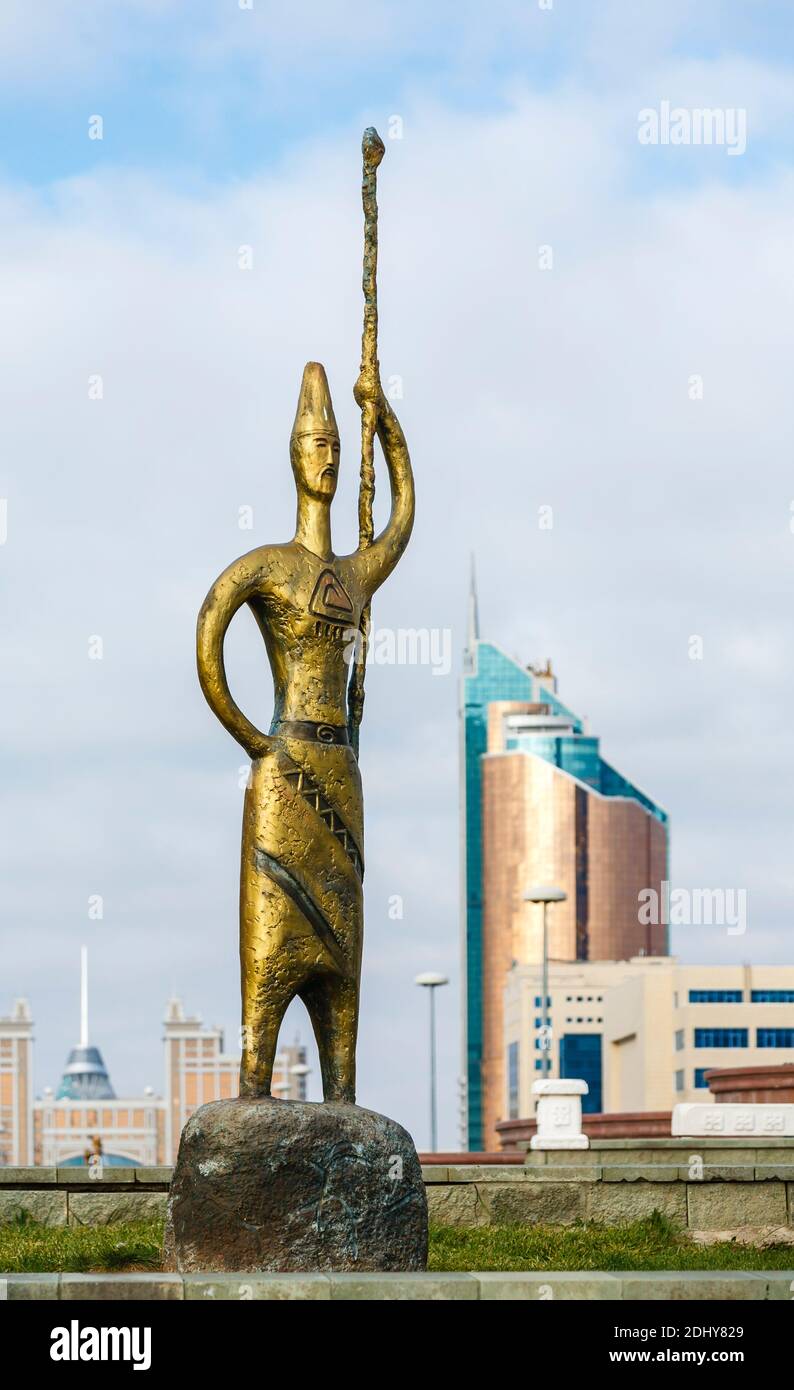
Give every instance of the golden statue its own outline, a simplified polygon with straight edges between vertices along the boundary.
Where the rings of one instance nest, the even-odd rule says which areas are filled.
[[[371,128],[363,139],[365,236],[363,360],[353,395],[363,414],[358,550],[337,557],[331,543],[330,510],[338,482],[340,441],[324,367],[316,362],[305,366],[289,448],[297,495],[297,525],[292,541],[258,547],[234,562],[213,585],[198,616],[197,655],[200,684],[213,713],[253,759],[243,815],[240,903],[240,941],[243,1041],[240,1082],[241,1096],[268,1096],[279,1030],[287,1005],[298,995],[307,1007],[318,1043],[325,1100],[353,1101],[363,929],[363,803],[357,753],[371,597],[395,567],[408,542],[414,519],[414,491],[410,460],[402,429],[381,388],[377,355],[377,214],[375,178],[385,147]],[[269,734],[259,731],[237,706],[228,687],[223,658],[224,636],[234,613],[247,603],[262,632],[274,679],[275,709]],[[376,539],[372,532],[373,443],[376,432],[383,449],[392,489],[389,523]],[[353,647],[357,655],[351,669],[347,657]]]

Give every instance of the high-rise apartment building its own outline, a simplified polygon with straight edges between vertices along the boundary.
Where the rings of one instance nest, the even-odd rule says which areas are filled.
[[[467,1106],[467,1146],[471,1151],[497,1147],[495,1123],[505,1117],[504,994],[506,976],[514,961],[532,963],[542,959],[542,910],[523,901],[529,884],[552,884],[566,891],[567,900],[549,912],[549,955],[556,961],[622,960],[639,955],[665,955],[669,951],[666,925],[640,925],[639,894],[649,887],[659,892],[667,873],[668,831],[666,813],[601,757],[599,739],[588,732],[582,719],[561,702],[552,670],[524,667],[494,644],[479,638],[476,596],[472,591],[461,703],[463,918],[462,931],[465,980],[464,1038]]]

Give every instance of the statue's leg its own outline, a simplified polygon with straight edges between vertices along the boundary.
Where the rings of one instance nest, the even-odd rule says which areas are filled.
[[[355,1102],[355,1060],[359,1005],[359,981],[333,974],[317,974],[298,991],[310,1016],[317,1043],[320,1059],[324,1100]]]
[[[267,876],[251,876],[243,881],[241,900],[240,947],[241,981],[241,1043],[240,1094],[244,1096],[266,1096],[270,1094],[273,1068],[280,1029],[284,1014],[306,972],[306,965],[290,933],[303,925],[293,905]]]
[[[284,1014],[292,996],[284,992],[246,989],[246,982],[244,977],[242,997],[242,1051],[240,1071],[240,1096],[270,1096],[272,1075],[279,1033]]]

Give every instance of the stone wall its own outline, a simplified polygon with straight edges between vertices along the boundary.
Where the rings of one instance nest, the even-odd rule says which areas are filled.
[[[88,1168],[0,1167],[0,1223],[9,1223],[26,1211],[33,1220],[49,1226],[82,1225],[90,1226],[142,1220],[164,1219],[172,1168],[103,1168],[101,1176],[90,1179]]]
[[[639,1219],[658,1209],[683,1230],[714,1232],[794,1227],[794,1140],[758,1140],[746,1144],[709,1139],[594,1140],[589,1151],[529,1153],[525,1166],[434,1165],[423,1168],[432,1222],[463,1226],[523,1223],[562,1225],[583,1221],[612,1225]],[[87,1169],[0,1168],[0,1222],[8,1222],[24,1211],[48,1225],[94,1225],[164,1217],[171,1168],[105,1169],[101,1178],[89,1179]]]
[[[524,1167],[499,1168],[454,1166],[424,1169],[431,1221],[455,1226],[525,1223],[569,1225],[577,1221],[616,1225],[644,1218],[657,1209],[683,1230],[732,1232],[744,1228],[794,1228],[794,1141],[761,1140],[745,1145],[710,1139],[650,1139],[646,1140],[594,1140],[588,1150],[576,1152],[554,1151],[529,1153]]]

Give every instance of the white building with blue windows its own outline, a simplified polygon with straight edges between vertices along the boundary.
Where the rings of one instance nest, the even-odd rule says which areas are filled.
[[[712,1099],[704,1076],[711,1068],[794,1063],[794,966],[687,965],[672,957],[636,957],[630,960],[549,964],[548,1033],[543,1032],[540,967],[517,964],[508,974],[505,994],[506,1118],[524,1118],[534,1114],[531,1084],[542,1077],[578,1076],[588,1082],[589,1092],[583,1099],[584,1113],[669,1111],[677,1102]]]

